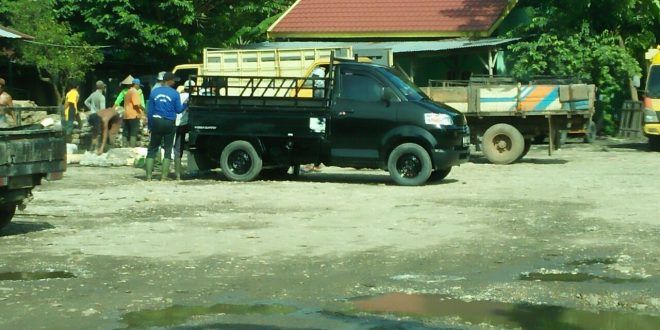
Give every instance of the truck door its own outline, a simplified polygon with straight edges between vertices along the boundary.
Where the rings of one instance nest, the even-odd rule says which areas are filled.
[[[339,71],[338,88],[332,110],[330,128],[331,157],[333,163],[351,166],[358,166],[377,165],[379,161],[379,152],[382,136],[396,124],[396,110],[383,101],[383,90],[387,85],[373,73],[358,68],[342,67]]]

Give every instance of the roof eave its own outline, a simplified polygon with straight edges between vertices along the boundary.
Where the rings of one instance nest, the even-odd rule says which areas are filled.
[[[378,31],[356,32],[282,32],[272,31],[268,33],[270,39],[284,39],[288,38],[311,39],[317,38],[328,39],[344,39],[367,38],[439,38],[462,37],[487,37],[490,31],[409,31],[389,32]]]
[[[2,29],[6,31],[16,35],[20,37],[20,39],[30,40],[34,40],[35,39],[34,37],[18,31],[11,28],[0,25],[0,29]]]

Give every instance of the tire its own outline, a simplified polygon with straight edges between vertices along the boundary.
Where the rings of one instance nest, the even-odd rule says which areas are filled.
[[[434,170],[431,174],[428,180],[431,181],[440,181],[446,178],[449,174],[452,168],[450,166],[449,168],[440,170]]]
[[[588,125],[587,126],[586,132],[583,141],[585,143],[592,143],[595,141],[597,132],[596,125],[593,121],[590,121]]]
[[[652,136],[647,139],[649,139],[648,144],[649,142],[649,149],[652,151],[660,151],[660,137],[656,136]]]
[[[388,160],[388,169],[391,177],[398,185],[409,186],[417,186],[422,185],[428,180],[431,175],[432,169],[432,164],[431,159],[427,151],[419,145],[414,143],[404,143],[395,148],[390,154]]]
[[[229,179],[233,181],[241,181],[245,182],[254,180],[260,173],[262,169],[262,160],[260,156],[254,148],[251,143],[242,140],[238,140],[227,145],[223,150],[220,159],[220,164],[223,174]]]
[[[513,163],[515,161],[520,158],[523,153],[525,145],[525,140],[521,133],[513,126],[506,124],[496,124],[487,129],[483,136],[482,147],[483,153],[490,162],[501,165]]]
[[[11,204],[9,205],[5,205],[0,207],[0,229],[1,229],[6,226],[10,223],[15,213],[16,209],[16,205],[15,204]]]

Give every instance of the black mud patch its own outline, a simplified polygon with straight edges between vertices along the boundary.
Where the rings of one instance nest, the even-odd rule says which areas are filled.
[[[577,282],[600,281],[612,284],[639,283],[644,281],[644,279],[638,278],[619,278],[597,275],[586,273],[573,273],[569,272],[561,273],[542,273],[535,272],[531,273],[524,273],[519,276],[519,280],[528,281],[557,282]]]
[[[0,281],[28,281],[48,279],[58,279],[77,278],[73,273],[62,271],[46,271],[44,272],[10,272],[0,273]]]
[[[122,322],[126,324],[128,328],[168,327],[179,325],[184,323],[195,316],[210,315],[221,315],[225,314],[236,315],[283,315],[290,314],[299,310],[293,307],[281,305],[269,305],[263,304],[249,305],[217,304],[209,307],[201,306],[187,306],[177,305],[162,309],[154,310],[147,310],[125,313],[122,317]]]

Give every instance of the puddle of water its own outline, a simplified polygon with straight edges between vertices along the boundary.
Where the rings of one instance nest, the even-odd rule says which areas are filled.
[[[474,301],[468,302],[442,295],[427,295],[423,294],[411,295],[403,293],[393,293],[380,296],[356,299],[352,302],[358,311],[379,314],[393,314],[411,316],[459,318],[462,323],[480,324],[485,323],[493,326],[531,329],[657,329],[660,324],[660,317],[614,312],[605,312],[595,313],[556,306],[549,306],[505,303],[489,301]]]
[[[298,311],[293,307],[281,305],[263,305],[265,304],[249,305],[217,304],[209,307],[201,306],[185,306],[177,305],[162,309],[154,310],[147,310],[125,313],[122,317],[122,322],[126,324],[128,328],[165,327],[179,325],[184,323],[189,319],[195,316],[224,314],[239,315],[251,315],[255,314],[262,315],[285,315]]]
[[[73,273],[62,271],[50,271],[48,272],[10,272],[0,273],[0,281],[27,281],[47,279],[70,278],[77,278]]]
[[[617,263],[617,259],[613,258],[594,258],[590,259],[578,260],[566,263],[566,265],[571,266],[584,266],[600,264],[607,265],[615,264]]]
[[[613,284],[636,283],[644,282],[644,279],[638,278],[617,278],[597,275],[586,273],[542,273],[534,272],[532,273],[526,273],[519,276],[519,280],[530,281],[564,282],[574,282],[601,281]]]

